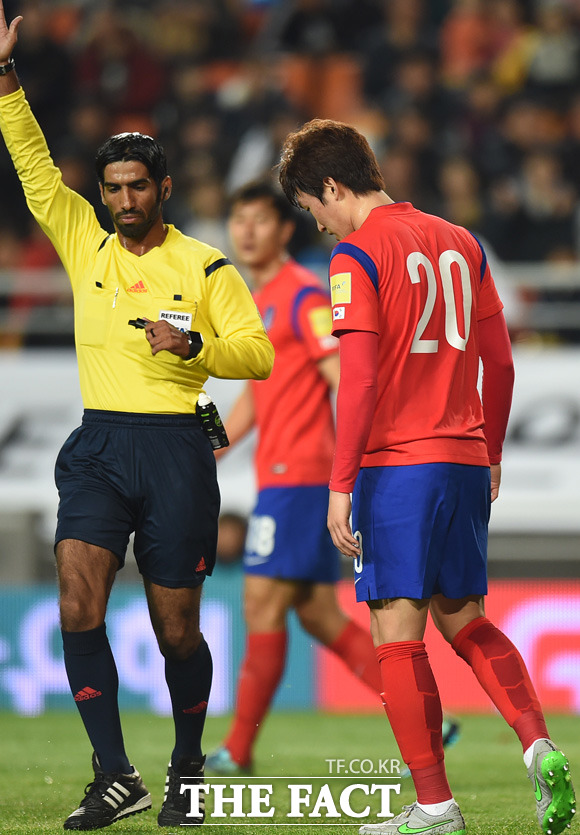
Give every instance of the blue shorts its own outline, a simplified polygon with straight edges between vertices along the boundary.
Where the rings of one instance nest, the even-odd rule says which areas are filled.
[[[398,598],[427,599],[438,592],[451,599],[487,594],[487,541],[491,499],[490,490],[490,471],[487,467],[442,463],[363,468],[358,475],[353,494],[353,530],[362,542],[362,557],[354,561],[356,597],[358,601]]]
[[[250,519],[244,557],[244,569],[247,573],[297,581],[324,583],[336,583],[340,576],[340,556],[333,544],[327,528],[328,498],[328,486],[267,487],[259,492],[257,503]]]
[[[80,427],[73,432],[63,446],[56,461],[55,478],[60,497],[55,544],[64,539],[80,540],[112,551],[123,566],[130,533],[135,532],[134,551],[139,570],[146,578],[159,585],[172,588],[199,586],[214,568],[217,542],[217,524],[220,502],[214,453],[195,415],[154,415],[86,410]]]

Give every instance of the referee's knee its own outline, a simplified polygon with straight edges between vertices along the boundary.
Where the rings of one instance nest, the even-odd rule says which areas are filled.
[[[100,606],[87,604],[87,601],[82,600],[78,597],[67,595],[60,598],[60,616],[61,626],[64,631],[71,632],[75,632],[84,631],[97,628],[103,624],[105,617],[105,613]]]
[[[167,628],[162,628],[160,632],[157,636],[158,645],[161,653],[167,660],[176,661],[185,661],[197,650],[203,638],[203,636],[199,629],[193,629],[189,624],[183,624],[178,627],[174,624]]]

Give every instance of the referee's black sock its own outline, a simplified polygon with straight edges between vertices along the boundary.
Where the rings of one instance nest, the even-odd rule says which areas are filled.
[[[202,756],[201,742],[211,686],[213,668],[211,654],[204,638],[193,654],[183,661],[165,658],[165,675],[171,698],[175,728],[176,743],[172,755],[172,764],[176,763],[181,756],[197,758]]]
[[[105,624],[93,629],[80,632],[62,632],[65,665],[70,687],[89,738],[98,756],[101,767],[105,773],[131,773],[132,769],[125,751],[118,706],[118,674],[107,636]]]

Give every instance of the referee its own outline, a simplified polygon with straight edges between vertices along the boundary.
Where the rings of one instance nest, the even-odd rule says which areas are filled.
[[[199,627],[200,591],[215,562],[219,497],[213,448],[196,416],[196,403],[208,377],[265,379],[271,373],[274,353],[243,278],[220,251],[191,238],[163,222],[162,209],[173,188],[163,149],[154,139],[136,132],[110,137],[97,152],[96,168],[101,198],[113,221],[114,235],[102,229],[89,202],[64,185],[18,80],[12,55],[22,17],[17,17],[8,28],[0,0],[0,127],[32,213],[57,250],[72,284],[75,312],[75,336],[84,413],[82,423],[66,441],[56,461],[56,480],[60,499],[55,543],[65,664],[71,689],[92,746],[94,778],[81,802],[64,823],[65,830],[95,830],[151,807],[151,796],[125,752],[117,699],[118,678],[105,627],[107,602],[117,571],[123,567],[129,536],[134,532],[134,553],[144,584],[151,620],[164,661],[175,726],[175,742],[168,769],[165,797],[157,822],[162,826],[203,823],[203,801],[197,818],[188,816],[189,796],[180,793],[182,777],[190,784],[203,781],[204,759],[200,743],[211,685],[211,655]]]

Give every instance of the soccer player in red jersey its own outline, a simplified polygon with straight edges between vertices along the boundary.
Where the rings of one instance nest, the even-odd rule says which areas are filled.
[[[295,228],[294,211],[280,190],[267,182],[247,184],[232,196],[229,229],[237,260],[250,277],[255,300],[276,353],[274,368],[267,386],[246,386],[225,421],[231,448],[255,426],[258,434],[255,462],[258,497],[250,522],[244,557],[244,608],[247,631],[246,650],[239,675],[234,722],[222,747],[206,758],[206,769],[223,774],[235,774],[251,768],[253,743],[283,675],[286,656],[286,622],[289,610],[294,609],[304,629],[342,659],[358,677],[378,694],[382,688],[371,635],[346,616],[337,603],[335,584],[340,575],[339,554],[333,544],[326,526],[328,487],[334,448],[334,421],[331,397],[339,380],[338,340],[331,335],[332,322],[329,295],[317,276],[294,261],[286,250]]]
[[[447,782],[442,744],[440,699],[423,640],[428,611],[446,640],[469,665],[503,717],[518,735],[536,798],[539,826],[547,833],[560,833],[573,818],[575,801],[566,758],[550,741],[542,710],[523,660],[513,643],[485,617],[487,539],[490,504],[499,494],[502,446],[510,410],[514,373],[509,339],[499,298],[481,244],[467,230],[389,198],[373,152],[364,137],[351,126],[327,120],[313,120],[285,139],[280,166],[280,182],[290,202],[312,213],[320,229],[337,238],[329,269],[335,335],[339,338],[341,371],[337,402],[337,440],[330,486],[328,525],[336,547],[354,559],[356,597],[370,607],[371,629],[380,666],[385,709],[416,789],[418,801],[390,821],[361,826],[360,833],[464,833],[465,823]],[[483,366],[482,397],[477,387],[480,358]]]

